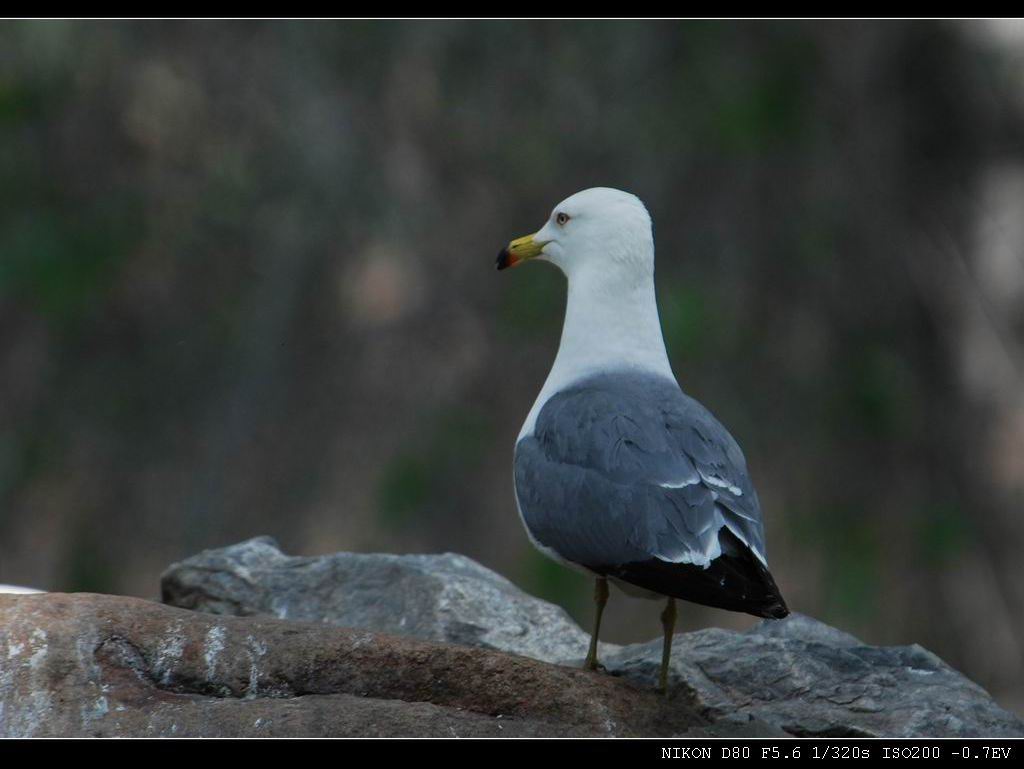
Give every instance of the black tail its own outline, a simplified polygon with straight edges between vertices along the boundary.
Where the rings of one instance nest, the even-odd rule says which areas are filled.
[[[668,562],[655,559],[627,564],[609,570],[609,575],[651,591],[700,604],[767,618],[784,618],[790,613],[770,572],[739,539],[723,526],[718,537],[723,551],[707,568],[690,564]]]

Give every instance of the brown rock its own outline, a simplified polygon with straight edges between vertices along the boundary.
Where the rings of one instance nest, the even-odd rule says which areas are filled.
[[[212,616],[132,598],[87,594],[0,595],[0,736],[670,736],[707,727],[684,690],[667,701],[650,689],[608,675],[557,666],[493,650],[441,644],[341,628],[264,618]]]

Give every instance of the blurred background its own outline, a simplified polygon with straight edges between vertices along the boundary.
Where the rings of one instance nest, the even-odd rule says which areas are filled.
[[[655,220],[659,302],[671,359],[683,388],[709,406],[742,443],[765,510],[772,567],[790,605],[877,644],[922,643],[986,687],[1006,706],[1024,712],[1024,26],[1019,23],[490,23],[486,22],[212,23],[4,22],[0,24],[0,581],[63,591],[100,591],[155,597],[164,567],[199,550],[269,533],[291,554],[339,551],[463,552],[589,623],[591,583],[536,554],[519,525],[510,482],[513,443],[557,349],[565,293],[563,277],[545,264],[497,274],[493,257],[510,238],[536,230],[559,199],[594,184],[625,188],[645,200]],[[659,636],[658,606],[615,596],[606,615],[607,641],[634,642]],[[750,627],[755,618],[684,604],[680,627]]]

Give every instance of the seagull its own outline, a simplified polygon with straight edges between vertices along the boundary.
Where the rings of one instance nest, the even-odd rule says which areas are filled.
[[[514,451],[514,490],[519,515],[532,544],[551,559],[595,577],[595,620],[584,668],[598,669],[598,638],[610,582],[631,596],[667,600],[661,619],[664,635],[659,685],[666,692],[677,599],[767,618],[784,618],[789,612],[767,565],[762,511],[739,445],[708,409],[682,391],[673,374],[665,347],[655,299],[653,234],[650,214],[637,196],[612,188],[590,188],[559,202],[540,231],[512,241],[497,256],[498,271],[530,261],[549,261],[565,274],[569,288],[560,345],[553,366],[521,429]]]

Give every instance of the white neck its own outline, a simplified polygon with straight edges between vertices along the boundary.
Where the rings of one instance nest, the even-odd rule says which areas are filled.
[[[658,374],[674,380],[664,343],[656,304],[653,273],[638,275],[616,275],[615,271],[579,270],[568,276],[568,294],[565,318],[558,352],[550,373],[521,430],[519,439],[532,433],[539,412],[548,399],[557,392],[585,377],[611,370],[633,369],[641,372]]]

